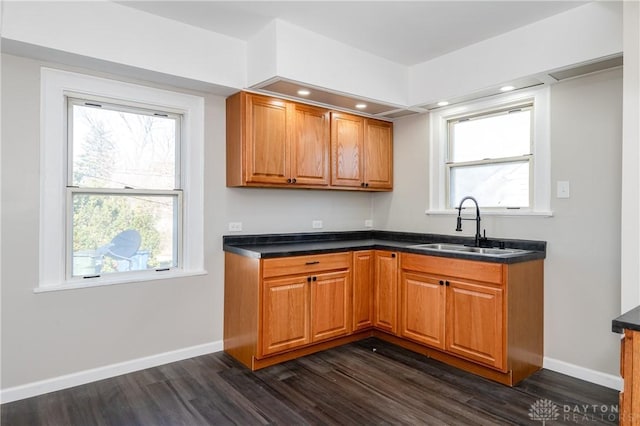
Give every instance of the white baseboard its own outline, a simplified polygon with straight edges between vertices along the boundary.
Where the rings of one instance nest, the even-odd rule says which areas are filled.
[[[198,356],[221,351],[223,347],[222,340],[185,348],[114,364],[83,371],[0,390],[0,403],[6,403],[39,395],[72,387],[153,367]]]
[[[620,391],[623,386],[623,380],[621,377],[593,370],[573,364],[547,357],[544,357],[543,362],[543,367],[547,369],[596,384]]]

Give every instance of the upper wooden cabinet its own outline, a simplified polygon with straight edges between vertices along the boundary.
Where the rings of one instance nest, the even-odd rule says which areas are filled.
[[[393,157],[392,124],[387,122],[362,117],[344,113],[331,112],[331,137],[332,169],[331,186],[358,188],[369,190],[391,190],[393,185]]]
[[[226,133],[227,137],[227,186],[278,187],[387,191],[392,189],[392,123],[370,119],[354,115],[334,112],[318,107],[266,96],[240,92],[227,99]]]
[[[227,186],[327,186],[329,182],[329,144],[330,126],[329,111],[325,109],[291,102],[275,98],[241,92],[227,99]]]
[[[293,119],[294,126],[291,144],[291,173],[292,179],[296,179],[296,184],[320,185],[325,186],[329,184],[329,132],[330,126],[329,112],[325,109],[299,104],[290,104],[294,114]]]
[[[364,178],[365,186],[369,189],[385,189],[390,190],[393,186],[393,129],[391,123],[383,121],[369,119],[365,119],[364,126],[364,158],[365,162],[364,169]]]
[[[332,167],[331,184],[335,186],[360,187],[364,185],[364,118],[344,113],[331,113],[331,139]]]

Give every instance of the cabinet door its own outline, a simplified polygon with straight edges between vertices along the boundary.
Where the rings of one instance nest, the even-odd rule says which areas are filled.
[[[297,184],[328,185],[329,181],[330,124],[329,111],[321,108],[297,104],[292,104],[294,115],[294,126],[291,149],[291,176],[295,179]]]
[[[391,189],[393,186],[393,156],[392,127],[392,123],[375,120],[366,119],[364,130],[364,178],[365,186],[369,188],[382,189]]]
[[[353,331],[357,331],[363,329],[373,326],[373,309],[374,305],[373,301],[374,285],[374,250],[365,250],[354,252],[353,257],[352,295],[353,299],[352,308],[353,306]]]
[[[351,319],[350,321],[351,310],[349,309],[350,303],[349,271],[340,271],[315,275],[311,276],[311,337],[313,342],[344,335],[350,332]]]
[[[450,352],[501,370],[505,372],[505,360],[506,340],[504,320],[503,290],[498,287],[451,280],[447,292],[446,349]]]
[[[441,349],[445,348],[445,297],[446,293],[445,280],[421,274],[402,271],[401,280],[401,311],[400,334],[404,337]]]
[[[285,184],[290,175],[289,165],[290,163],[287,104],[281,100],[248,94],[247,101],[247,117],[245,134],[247,138],[246,153],[246,181],[253,183],[272,183]]]
[[[290,349],[310,343],[309,324],[310,302],[310,286],[307,280],[307,276],[297,276],[266,280],[263,282],[262,303],[262,321],[260,329],[261,343],[261,354],[266,355]]]
[[[376,251],[375,257],[374,312],[374,326],[378,328],[389,332],[395,334],[397,333],[397,272],[398,258],[396,253],[381,251]]]
[[[332,171],[331,184],[335,186],[360,187],[364,184],[363,158],[364,154],[364,118],[343,113],[331,113],[331,138],[332,160]]]

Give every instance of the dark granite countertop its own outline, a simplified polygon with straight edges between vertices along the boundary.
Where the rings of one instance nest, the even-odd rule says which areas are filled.
[[[429,251],[410,247],[417,244],[438,243],[473,245],[473,238],[446,235],[383,231],[356,231],[309,233],[243,235],[223,236],[223,250],[248,257],[257,258],[271,258],[329,253],[357,250],[378,249],[454,258],[485,261],[486,262],[510,264],[546,258],[546,242],[542,241],[503,239],[489,239],[488,243],[494,247],[527,250],[526,254],[522,253],[497,256],[488,256],[474,253]]]
[[[612,321],[612,331],[616,333],[623,333],[625,329],[640,331],[640,305],[622,315]]]

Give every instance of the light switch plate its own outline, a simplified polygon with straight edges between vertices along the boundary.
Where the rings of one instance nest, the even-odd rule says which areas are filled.
[[[368,219],[364,221],[364,226],[368,228],[372,228],[373,226],[373,220],[369,219]]]
[[[568,181],[557,181],[557,198],[570,198],[570,182]]]
[[[323,227],[323,221],[321,220],[313,220],[312,223],[312,228],[315,229],[322,229]]]

